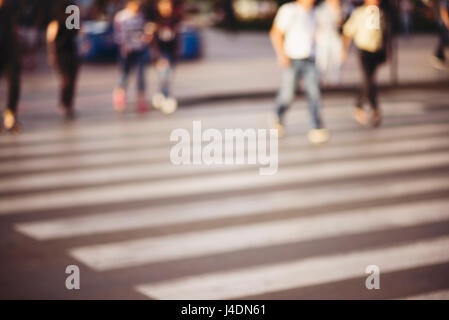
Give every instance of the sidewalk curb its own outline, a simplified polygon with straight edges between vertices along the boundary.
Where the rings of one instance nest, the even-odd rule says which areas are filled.
[[[213,103],[230,101],[241,100],[274,99],[278,91],[249,91],[251,92],[214,94],[183,98],[179,98],[179,107],[190,107],[208,103]],[[423,82],[408,83],[396,85],[389,85],[385,84],[378,87],[381,92],[387,92],[395,90],[408,90],[413,89],[426,90],[445,89],[449,90],[449,80],[445,81]],[[324,88],[321,93],[325,94],[354,93],[358,92],[359,87],[350,85],[352,86],[344,86]],[[298,97],[303,96],[303,92],[298,90]]]

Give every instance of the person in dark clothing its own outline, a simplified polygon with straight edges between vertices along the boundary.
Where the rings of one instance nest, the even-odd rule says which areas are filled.
[[[435,68],[442,70],[447,70],[448,66],[446,63],[445,48],[449,46],[449,0],[441,0],[437,2],[436,9],[436,13],[438,21],[439,31],[439,42],[433,58],[432,62]]]
[[[354,10],[349,19],[345,24],[343,28],[345,47],[344,57],[347,55],[353,40],[359,52],[360,63],[362,74],[362,82],[361,89],[356,104],[354,115],[354,119],[362,125],[366,125],[369,123],[368,118],[364,109],[364,102],[367,99],[371,107],[371,124],[375,127],[381,126],[382,116],[378,101],[376,77],[376,73],[378,69],[387,59],[388,36],[388,29],[384,12],[381,5],[382,0],[365,0],[364,5]]]
[[[178,8],[175,4],[173,0],[157,0],[156,17],[156,25],[155,44],[158,55],[157,68],[159,72],[160,84],[159,92],[153,97],[152,102],[155,108],[160,110],[164,113],[169,114],[175,112],[177,108],[177,103],[176,99],[172,97],[171,84],[172,76],[178,53],[178,29],[181,19],[181,15]]]
[[[41,22],[41,11],[39,5],[41,4],[36,0],[19,0],[20,7],[19,24],[19,32],[21,43],[23,66],[28,69],[33,70],[37,67],[36,53],[38,48],[39,40],[39,26]]]
[[[19,131],[19,126],[17,120],[18,104],[20,93],[20,78],[21,72],[20,49],[20,44],[17,29],[17,13],[18,11],[14,1],[0,0],[0,77],[5,74],[8,84],[8,92],[7,105],[3,115],[3,120],[4,128],[9,131]]]
[[[49,60],[49,64],[56,67],[61,79],[60,100],[60,107],[68,120],[73,119],[75,115],[73,107],[77,78],[80,66],[77,43],[78,29],[68,29],[66,26],[66,20],[68,16],[65,11],[66,7],[73,4],[72,1],[62,1],[56,5],[56,19],[50,22],[47,31],[47,37]]]
[[[226,30],[233,32],[237,31],[237,19],[234,7],[234,3],[233,0],[224,0],[223,7],[224,18],[223,25]]]

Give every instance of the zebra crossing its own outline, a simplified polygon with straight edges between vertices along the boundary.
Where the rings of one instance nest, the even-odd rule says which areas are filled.
[[[358,276],[372,261],[376,261],[381,269],[387,272],[422,265],[424,261],[429,264],[448,261],[449,257],[448,247],[449,243],[449,237],[444,237],[436,240],[391,248],[366,251],[306,260],[295,261],[282,264],[251,268],[232,272],[212,274],[205,276],[192,277],[164,283],[143,285],[138,287],[139,291],[147,295],[161,299],[169,299],[173,300],[180,299],[198,300],[211,299],[229,299],[237,297],[253,295],[297,287],[314,285],[329,281],[333,281]]]
[[[385,103],[385,126],[378,130],[359,128],[350,120],[344,99],[325,112],[333,136],[329,145],[318,148],[309,146],[304,136],[307,115],[303,109],[291,111],[288,137],[279,142],[279,173],[273,176],[260,176],[253,165],[217,166],[175,166],[170,163],[170,130],[177,128],[191,128],[192,121],[200,118],[206,126],[220,129],[242,127],[266,128],[270,103],[241,102],[246,107],[238,112],[221,107],[209,108],[203,114],[201,109],[182,110],[171,118],[128,118],[92,123],[82,122],[68,129],[64,127],[25,133],[16,137],[0,136],[0,222],[10,224],[13,231],[39,246],[63,246],[65,257],[95,273],[98,278],[106,276],[113,282],[115,276],[137,293],[149,299],[226,299],[258,297],[269,298],[281,292],[291,292],[288,298],[295,299],[302,289],[349,285],[358,279],[348,293],[342,292],[336,297],[347,298],[368,290],[364,287],[365,267],[375,265],[392,280],[390,285],[382,282],[380,297],[400,299],[404,298],[449,299],[449,109],[428,109],[427,104],[390,100]],[[411,276],[416,269],[428,274],[436,266],[448,267],[439,282],[425,281],[421,284],[403,283],[391,275]],[[139,276],[130,276],[135,270],[139,270]]]

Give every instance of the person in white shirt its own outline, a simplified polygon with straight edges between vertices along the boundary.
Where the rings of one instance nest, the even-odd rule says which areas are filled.
[[[342,64],[342,57],[340,53],[343,49],[343,43],[340,29],[343,23],[343,11],[341,3],[341,0],[325,0],[316,10],[318,25],[317,37],[316,60],[317,66],[320,72],[323,83],[336,85],[340,81],[340,77]]]
[[[279,132],[279,136],[284,136],[284,119],[286,113],[294,99],[299,77],[303,79],[305,91],[308,98],[312,127],[308,135],[310,142],[314,144],[326,143],[329,139],[328,133],[324,126],[320,111],[321,107],[321,92],[319,84],[319,74],[315,62],[315,36],[317,28],[317,21],[314,6],[316,0],[297,0],[281,6],[276,16],[270,35],[273,46],[276,52],[279,64],[284,70],[282,82],[277,101],[277,117],[275,125]]]

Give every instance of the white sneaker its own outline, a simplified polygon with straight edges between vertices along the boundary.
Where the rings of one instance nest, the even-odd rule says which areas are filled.
[[[160,109],[164,114],[171,114],[175,112],[176,111],[178,107],[178,103],[176,99],[174,98],[165,98]]]
[[[327,143],[329,140],[329,135],[327,130],[325,129],[316,129],[309,131],[308,136],[309,141],[313,144],[315,145],[319,145]]]
[[[271,123],[270,124],[271,128],[277,130],[278,132],[278,138],[282,139],[283,138],[285,137],[285,127],[282,123],[277,115],[270,119]]]
[[[161,109],[163,104],[164,104],[165,98],[165,96],[161,93],[156,93],[152,98],[152,105],[155,109],[159,110]]]
[[[360,108],[355,108],[353,115],[353,117],[360,125],[365,126],[368,124],[368,120],[367,116],[366,111]]]
[[[443,61],[437,57],[436,56],[432,56],[431,61],[432,66],[436,69],[439,70],[443,71],[447,71],[449,70],[449,66]]]
[[[11,111],[10,110],[6,110],[4,113],[3,118],[3,124],[6,131],[13,133],[19,133],[21,129],[21,128],[18,122],[17,121],[16,115]]]
[[[13,129],[16,124],[16,118],[13,112],[9,110],[6,110],[4,113],[3,120],[4,118],[4,126],[7,131],[9,131]]]

